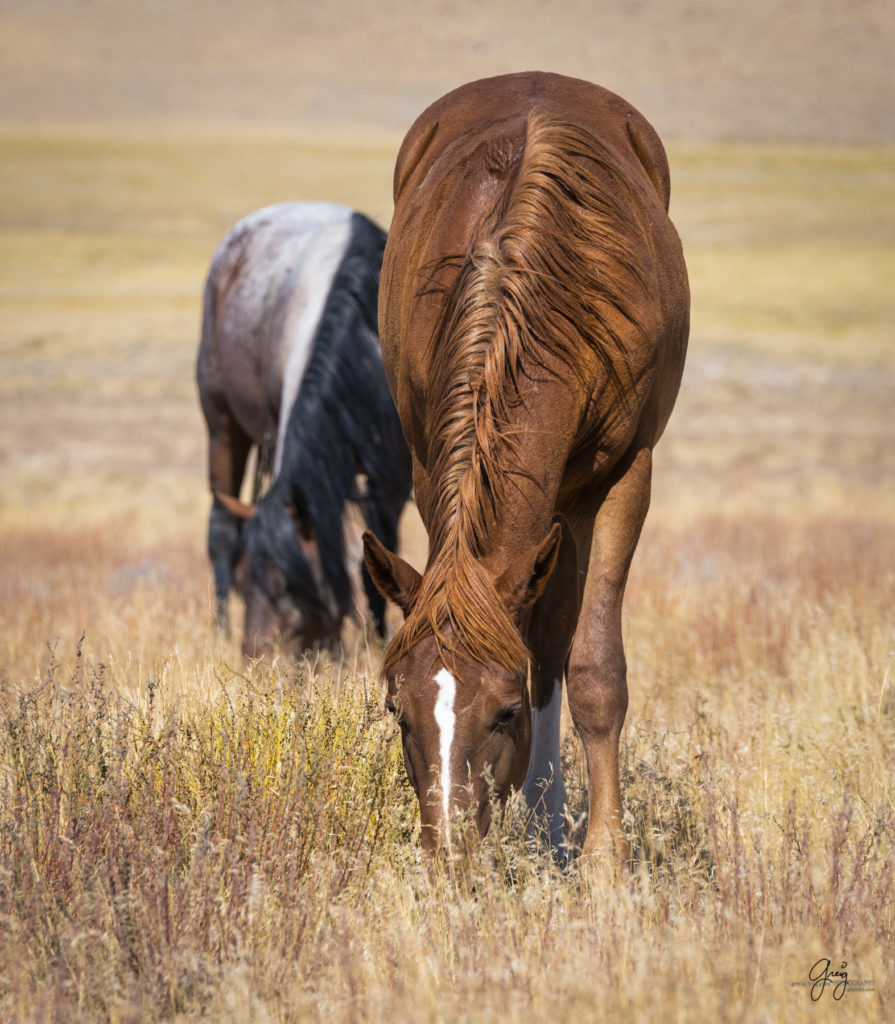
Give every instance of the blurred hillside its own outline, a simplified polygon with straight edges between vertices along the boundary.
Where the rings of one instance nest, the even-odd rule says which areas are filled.
[[[895,141],[895,5],[889,0],[639,0],[385,0],[367,4],[341,0],[313,4],[300,0],[0,0],[0,121],[151,122],[323,127],[403,130],[427,103],[462,82],[506,71],[539,68],[590,79],[621,93],[648,116],[667,140],[742,139],[848,142]]]

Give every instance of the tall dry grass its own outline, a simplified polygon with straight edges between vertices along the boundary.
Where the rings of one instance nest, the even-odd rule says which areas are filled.
[[[878,564],[892,534],[864,523],[707,522],[698,530],[659,526],[647,532],[632,579],[626,618],[632,704],[622,744],[625,823],[637,855],[630,880],[609,889],[527,847],[522,806],[514,802],[485,842],[458,865],[455,880],[431,879],[418,850],[416,802],[404,777],[394,726],[382,713],[375,652],[356,637],[346,664],[243,666],[208,629],[210,606],[201,553],[156,552],[152,572],[121,575],[130,553],[120,539],[19,534],[15,550],[41,549],[32,577],[49,581],[54,619],[36,617],[20,593],[16,644],[6,646],[2,717],[0,1013],[9,1020],[369,1020],[537,1019],[584,1014],[587,1019],[809,1020],[819,1011],[805,984],[816,960],[846,961],[853,985],[841,1007],[849,1019],[886,1020],[890,997],[895,857],[891,767],[895,701],[889,681],[893,571]],[[572,839],[581,834],[585,796],[582,751],[568,722],[564,752]],[[61,550],[68,550],[68,571],[53,574]],[[47,647],[48,622],[61,630]]]

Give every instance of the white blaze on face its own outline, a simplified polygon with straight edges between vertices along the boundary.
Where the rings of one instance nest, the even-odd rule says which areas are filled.
[[[442,668],[434,677],[439,689],[433,713],[440,732],[440,777],[446,838],[450,846],[449,809],[450,785],[450,769],[451,751],[454,735],[455,717],[454,708],[456,693],[456,680],[446,668]]]

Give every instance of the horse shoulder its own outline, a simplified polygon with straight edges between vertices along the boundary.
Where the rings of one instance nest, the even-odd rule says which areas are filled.
[[[393,184],[393,196],[396,201],[403,192],[409,179],[420,164],[429,149],[439,126],[438,120],[428,121],[417,121],[414,125],[402,144],[396,163]]]
[[[662,144],[652,126],[641,116],[632,111],[628,115],[626,123],[627,134],[634,152],[661,200],[667,213],[670,203],[670,171],[666,153]]]

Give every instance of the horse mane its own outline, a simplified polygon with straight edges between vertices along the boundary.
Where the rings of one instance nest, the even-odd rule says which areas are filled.
[[[483,218],[464,256],[447,256],[425,271],[430,292],[446,267],[454,269],[453,280],[443,291],[443,316],[432,341],[431,394],[437,397],[429,432],[431,450],[437,452],[430,474],[432,485],[430,556],[417,601],[384,655],[388,671],[427,635],[432,634],[446,664],[461,648],[478,662],[492,661],[514,671],[523,671],[529,653],[482,563],[488,534],[523,473],[511,417],[530,389],[558,365],[593,393],[599,377],[626,404],[624,341],[616,325],[620,320],[639,328],[633,301],[645,281],[627,239],[641,234],[633,218],[630,188],[614,155],[585,130],[536,108],[529,116],[525,139],[495,138],[485,154],[485,170],[508,181],[500,200]],[[594,374],[594,360],[603,372]]]
[[[353,213],[349,249],[338,267],[314,338],[311,354],[287,423],[281,470],[244,531],[248,561],[258,582],[263,583],[265,561],[282,571],[291,595],[300,605],[326,609],[296,535],[296,527],[312,532],[318,548],[323,577],[331,588],[340,619],[354,612],[352,586],[346,565],[343,513],[346,502],[355,501],[366,507],[372,500],[357,489],[357,473],[364,472],[376,497],[407,495],[406,466],[393,455],[404,443],[382,364],[377,327],[378,281],[386,234],[362,214]],[[294,508],[296,520],[286,511]]]

